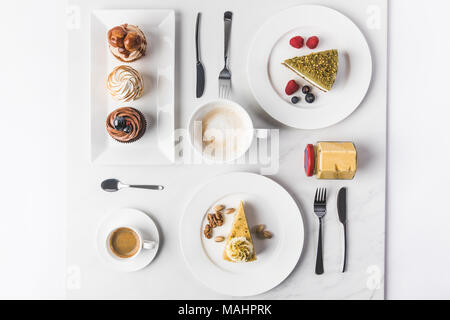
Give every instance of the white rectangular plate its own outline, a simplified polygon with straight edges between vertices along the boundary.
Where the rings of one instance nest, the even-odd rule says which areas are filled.
[[[170,164],[174,162],[174,90],[175,50],[175,14],[173,10],[98,10],[92,12],[91,19],[91,131],[90,135],[91,145],[91,159],[95,164],[106,165],[159,165]],[[136,61],[129,63],[121,62],[110,53],[107,41],[107,31],[113,27],[125,23],[136,25],[144,32],[148,43],[146,55]],[[120,106],[129,106],[138,109],[145,115],[147,122],[147,128],[144,136],[137,141],[128,144],[117,142],[109,136],[106,130],[106,118],[109,113]],[[144,80],[144,95],[135,101],[127,102],[119,102],[113,99],[106,88],[106,79],[115,66],[127,64],[136,69],[142,76]]]

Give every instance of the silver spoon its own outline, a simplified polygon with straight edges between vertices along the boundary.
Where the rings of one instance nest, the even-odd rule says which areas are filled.
[[[115,192],[121,189],[126,188],[136,188],[154,190],[163,190],[164,188],[163,186],[159,185],[131,185],[125,184],[116,179],[106,179],[108,180],[104,180],[101,184],[101,188],[105,191],[110,192]]]

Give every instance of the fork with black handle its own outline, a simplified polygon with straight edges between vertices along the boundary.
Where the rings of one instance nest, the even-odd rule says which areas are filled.
[[[326,214],[326,197],[327,193],[326,188],[317,188],[314,201],[314,212],[319,219],[319,231],[318,244],[317,255],[316,260],[315,273],[319,275],[324,273],[323,260],[323,252],[322,229],[322,222],[323,218]]]

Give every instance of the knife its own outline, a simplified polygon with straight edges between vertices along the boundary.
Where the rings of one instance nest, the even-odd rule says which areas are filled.
[[[344,254],[343,267],[342,272],[345,272],[346,268],[347,252],[347,237],[346,233],[347,225],[346,221],[347,219],[347,206],[346,199],[347,189],[344,187],[339,190],[337,201],[337,207],[339,219],[342,224],[343,224],[344,234]]]
[[[200,60],[200,55],[199,50],[200,52],[199,43],[199,25],[201,13],[199,12],[197,16],[196,25],[196,32],[195,36],[196,48],[196,62],[197,60],[196,66],[197,76],[196,93],[196,97],[199,98],[203,95],[205,83],[205,78],[204,69],[202,64]]]

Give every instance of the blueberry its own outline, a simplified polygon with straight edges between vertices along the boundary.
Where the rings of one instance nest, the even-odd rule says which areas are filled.
[[[126,134],[130,133],[132,128],[130,127],[132,126],[126,126],[123,130],[123,132],[128,133]]]
[[[295,96],[291,98],[291,102],[294,104],[296,104],[301,100],[296,96]]]
[[[125,128],[126,124],[126,121],[124,117],[117,116],[114,120],[114,128],[117,130],[121,131]]]
[[[305,99],[307,103],[313,103],[315,100],[315,96],[313,94],[309,93],[307,95],[306,93]]]
[[[303,86],[302,88],[302,92],[303,94],[307,94],[310,93],[311,89],[309,86]]]

